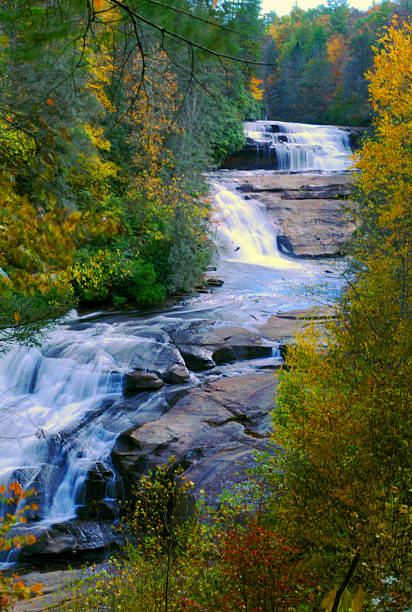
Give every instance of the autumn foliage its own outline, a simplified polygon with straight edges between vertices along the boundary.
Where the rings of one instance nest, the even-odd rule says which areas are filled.
[[[222,544],[221,555],[222,573],[228,584],[228,591],[223,597],[217,609],[230,611],[236,609],[244,609],[253,612],[268,612],[272,610],[277,610],[281,611],[296,607],[302,600],[302,594],[309,585],[308,574],[301,567],[301,563],[298,559],[297,550],[287,545],[284,538],[260,524],[256,518],[252,518],[247,524],[246,528],[234,528],[225,533]],[[310,599],[310,595],[306,591],[305,595]]]
[[[375,137],[365,143],[357,163],[360,173],[356,179],[360,202],[357,218],[359,228],[352,247],[347,289],[336,306],[338,318],[324,333],[313,327],[299,337],[288,358],[290,371],[281,375],[278,404],[274,414],[273,439],[286,451],[273,462],[278,466],[273,483],[281,503],[273,505],[273,514],[286,536],[302,551],[307,563],[317,566],[325,586],[338,587],[344,580],[353,562],[352,593],[360,583],[365,590],[385,597],[385,584],[395,583],[407,598],[411,508],[410,489],[410,447],[411,417],[410,411],[411,349],[410,305],[411,195],[411,87],[409,75],[412,71],[411,24],[394,22],[382,34],[375,52],[374,67],[368,74],[370,95],[375,113]],[[392,593],[389,602],[399,596]]]
[[[24,524],[28,521],[24,515],[28,510],[37,510],[37,504],[29,500],[36,494],[34,490],[24,491],[21,486],[17,481],[12,481],[8,486],[0,485],[0,505],[6,510],[0,518],[0,552],[4,551],[8,551],[13,548],[19,549],[24,545],[32,545],[35,541],[33,534],[25,535],[14,535],[9,536],[10,530],[18,524]],[[40,594],[42,590],[42,584],[33,584],[27,587],[23,581],[16,573],[9,576],[4,576],[0,571],[0,610],[7,611],[12,605],[15,600],[22,600],[27,599],[31,596]]]

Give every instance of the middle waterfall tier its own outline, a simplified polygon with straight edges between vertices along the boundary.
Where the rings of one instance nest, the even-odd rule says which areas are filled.
[[[289,260],[280,255],[277,246],[276,231],[269,219],[260,208],[258,204],[250,200],[246,200],[229,190],[215,184],[217,191],[215,196],[218,212],[218,219],[220,234],[224,237],[225,259],[232,261],[277,268],[297,268],[301,266],[298,262]]]

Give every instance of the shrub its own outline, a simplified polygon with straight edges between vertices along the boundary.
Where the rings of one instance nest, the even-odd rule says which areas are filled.
[[[136,256],[132,257],[119,250],[112,250],[108,248],[92,252],[85,248],[78,252],[76,263],[71,267],[70,272],[71,281],[76,295],[80,303],[84,305],[99,302],[107,302],[111,305],[118,306],[127,302],[144,306],[148,306],[152,304],[162,302],[165,298],[165,288],[158,282],[153,265],[148,263]]]
[[[37,505],[28,501],[23,505],[24,501],[31,496],[35,495],[35,490],[24,491],[18,482],[12,481],[8,487],[0,484],[0,503],[5,509],[4,515],[0,519],[0,551],[7,551],[14,547],[19,549],[23,544],[30,545],[36,541],[33,535],[11,535],[10,530],[19,523],[23,524],[27,522],[24,513],[30,510],[37,510]],[[5,611],[9,610],[15,600],[23,600],[28,598],[33,595],[38,595],[42,589],[42,584],[33,584],[28,588],[16,573],[10,577],[4,576],[0,571],[0,610]]]

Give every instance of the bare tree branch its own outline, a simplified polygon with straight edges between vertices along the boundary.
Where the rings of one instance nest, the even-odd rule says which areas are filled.
[[[272,64],[255,60],[242,58],[215,51],[181,35],[165,28],[144,17],[119,0],[107,0],[112,4],[127,13],[130,17],[138,20],[152,27],[157,30],[162,34],[162,38],[167,35],[188,45],[196,48],[206,53],[215,57],[222,58],[248,65],[272,66]]]
[[[192,19],[197,20],[202,22],[224,30],[233,33],[240,35],[241,34],[237,31],[221,24],[212,21],[198,16],[194,15],[188,11],[175,7],[168,5],[157,0],[145,0],[151,3],[168,9],[188,16]]]

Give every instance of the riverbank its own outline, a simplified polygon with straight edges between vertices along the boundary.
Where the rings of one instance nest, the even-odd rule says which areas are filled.
[[[261,329],[261,334],[239,327],[223,327],[221,322],[185,320],[176,328],[176,320],[164,325],[183,358],[191,377],[176,384],[166,383],[159,389],[132,391],[127,398],[104,406],[105,428],[112,429],[119,414],[138,415],[136,424],[119,435],[114,443],[110,461],[97,461],[89,470],[86,477],[84,506],[77,509],[80,518],[43,527],[36,531],[37,543],[23,551],[26,563],[39,567],[63,562],[80,563],[92,554],[98,559],[111,546],[121,545],[121,538],[114,537],[111,527],[116,518],[116,503],[104,497],[113,478],[113,467],[124,484],[124,490],[129,490],[143,473],[174,457],[175,463],[185,467],[185,477],[195,482],[194,495],[201,491],[208,504],[216,505],[220,495],[246,479],[245,470],[255,465],[254,452],[267,449],[272,425],[270,413],[273,409],[277,386],[277,369],[283,367],[283,359],[277,349],[293,339],[294,333],[313,323],[321,325],[334,314],[330,309],[314,308],[273,314]],[[29,583],[42,582],[45,586],[44,597],[15,605],[14,612],[46,609],[62,597],[61,589],[80,576],[79,572],[50,571],[29,573],[22,578]],[[63,432],[67,446],[79,441],[90,428],[87,419],[74,430]],[[84,331],[93,327],[93,323],[72,323],[72,328]],[[103,427],[103,421],[94,413],[93,428]],[[158,326],[152,325],[152,336],[159,338]],[[53,483],[44,481],[41,490]],[[133,331],[128,320],[129,338]],[[175,351],[174,359],[180,358]]]

